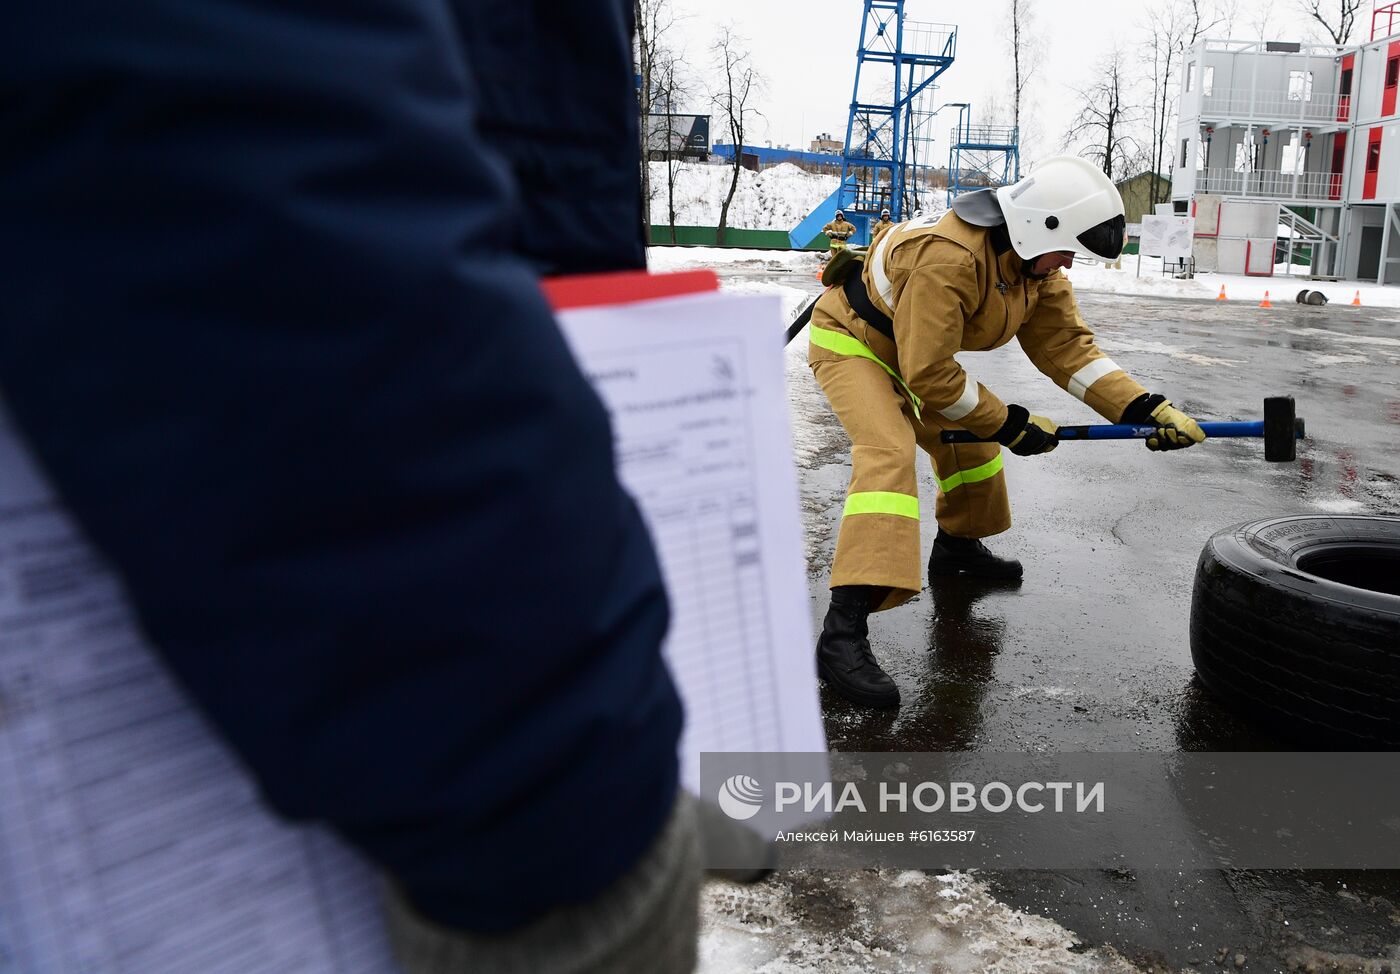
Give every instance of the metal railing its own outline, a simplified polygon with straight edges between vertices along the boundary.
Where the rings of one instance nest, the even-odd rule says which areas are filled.
[[[903,27],[903,37],[906,50],[925,55],[937,55],[951,58],[956,56],[957,25],[905,20]]]
[[[1382,5],[1377,2],[1374,6],[1372,16],[1371,41],[1394,35],[1397,31],[1397,25],[1400,21],[1400,1]]]
[[[1303,100],[1297,92],[1259,90],[1237,88],[1213,90],[1211,94],[1202,96],[1200,114],[1203,119],[1256,119],[1262,121],[1312,123],[1345,121],[1349,119],[1351,96],[1313,90],[1309,98]]]
[[[1239,172],[1229,169],[1214,168],[1196,172],[1195,191],[1225,195],[1284,199],[1317,200],[1340,199],[1342,187],[1342,174],[1312,172],[1297,174],[1269,171]]]
[[[949,136],[950,142],[954,144],[997,145],[1015,145],[1018,140],[1018,129],[1013,126],[968,125],[951,129]]]

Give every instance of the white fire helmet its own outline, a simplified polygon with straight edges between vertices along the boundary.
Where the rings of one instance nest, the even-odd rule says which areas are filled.
[[[1013,248],[1021,258],[1028,260],[1056,251],[1069,251],[1107,262],[1120,257],[1125,237],[1124,205],[1118,190],[1101,170],[1086,160],[1071,156],[1056,156],[1046,160],[1021,181],[995,190]]]
[[[890,211],[887,207],[881,210],[880,215],[883,218],[888,218],[890,215]]]

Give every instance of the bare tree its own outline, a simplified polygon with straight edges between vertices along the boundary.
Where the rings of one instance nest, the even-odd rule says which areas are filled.
[[[683,59],[673,51],[667,49],[659,53],[653,76],[653,105],[659,107],[664,114],[664,119],[653,133],[663,141],[663,156],[666,168],[667,219],[671,244],[676,242],[676,210],[675,193],[678,175],[684,161],[685,144],[689,134],[689,128],[682,129],[678,121],[677,109],[692,93],[684,75]]]
[[[1012,87],[1012,124],[1020,131],[1022,124],[1022,110],[1026,103],[1025,93],[1031,79],[1040,65],[1043,47],[1035,27],[1035,13],[1032,0],[1009,0],[1009,17],[1010,21],[1007,41],[1012,55],[1013,70]]]
[[[1115,47],[1100,63],[1096,71],[1097,80],[1088,88],[1076,90],[1080,103],[1080,109],[1066,136],[1066,148],[1079,147],[1085,156],[1096,162],[1112,181],[1117,173],[1120,179],[1131,174],[1126,171],[1133,162],[1142,158],[1139,143],[1131,134],[1130,128],[1141,119],[1127,90],[1127,76],[1122,48]]]
[[[1185,0],[1186,14],[1185,21],[1187,29],[1184,46],[1191,47],[1207,33],[1219,27],[1223,27],[1228,38],[1238,11],[1239,0]]]
[[[1242,0],[1216,0],[1214,7],[1216,18],[1214,23],[1202,30],[1202,34],[1207,30],[1217,30],[1219,36],[1223,38],[1233,38],[1236,33],[1236,25],[1241,16],[1241,6]],[[1203,17],[1202,22],[1207,23]]]
[[[1364,0],[1298,0],[1299,8],[1322,27],[1335,44],[1342,45],[1347,43],[1353,31],[1357,14]]]
[[[1151,90],[1148,158],[1152,173],[1161,173],[1176,103],[1176,70],[1185,46],[1185,7],[1174,0],[1167,0],[1160,5],[1149,9],[1146,16],[1147,37],[1141,57],[1148,67],[1146,78]],[[1158,202],[1158,188],[1155,184],[1150,191],[1154,202]]]
[[[1148,66],[1147,83],[1151,91],[1146,168],[1157,174],[1170,167],[1172,135],[1176,128],[1176,92],[1181,82],[1177,79],[1184,55],[1205,33],[1225,23],[1225,16],[1215,4],[1202,0],[1166,0],[1161,6],[1149,8],[1144,24],[1147,37],[1142,43],[1141,60]],[[1170,182],[1155,182],[1151,198],[1156,203],[1165,203],[1170,191]]]
[[[1007,109],[996,90],[987,89],[980,100],[976,104],[976,113],[978,125],[995,126],[1002,126],[1010,124]]]
[[[736,191],[742,163],[742,151],[747,123],[760,114],[750,104],[762,86],[762,80],[754,70],[742,40],[730,26],[722,26],[711,49],[719,64],[721,73],[718,86],[713,96],[713,102],[733,146],[732,173],[730,184],[722,205],[717,231],[717,244],[724,245],[729,209]]]
[[[1178,75],[1185,53],[1203,35],[1224,23],[1225,17],[1214,4],[1201,0],[1164,0],[1159,5],[1148,10],[1144,25],[1147,35],[1142,47],[1142,59],[1148,67],[1147,82],[1151,88],[1150,109],[1150,136],[1147,151],[1147,168],[1160,175],[1172,156],[1168,149],[1175,127]],[[1154,202],[1164,202],[1169,192],[1169,182],[1157,182],[1152,189]]]
[[[649,151],[652,134],[651,116],[653,111],[654,77],[663,48],[663,38],[674,22],[670,0],[634,0],[634,16],[636,25],[635,68],[640,80],[638,92],[641,148],[641,194],[644,230],[650,243],[650,224],[651,189],[649,159]]]

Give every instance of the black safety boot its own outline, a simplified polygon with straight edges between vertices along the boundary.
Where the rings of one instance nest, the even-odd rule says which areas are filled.
[[[831,601],[816,648],[819,675],[839,695],[855,703],[878,708],[898,707],[900,699],[897,687],[876,661],[868,642],[867,618],[871,608],[872,591],[870,586],[842,586],[831,589]]]
[[[1023,573],[1022,566],[1019,560],[997,557],[978,539],[959,537],[945,533],[940,529],[934,543],[928,565],[929,577],[959,575],[975,578],[1000,579],[1020,579]]]

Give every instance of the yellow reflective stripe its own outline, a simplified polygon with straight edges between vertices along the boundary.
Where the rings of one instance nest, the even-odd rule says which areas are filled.
[[[848,496],[843,513],[843,517],[855,514],[888,514],[919,520],[919,508],[917,496],[885,491],[854,492]]]
[[[939,478],[939,485],[944,494],[964,484],[970,484],[991,478],[1003,469],[1003,455],[999,452],[992,460],[971,469],[956,472],[946,479]]]
[[[812,327],[809,331],[809,339],[812,344],[841,355],[862,357],[874,361],[896,380],[910,401],[916,418],[921,420],[920,410],[923,404],[921,399],[915,395],[900,376],[877,356],[863,343],[851,336],[826,329]]]

